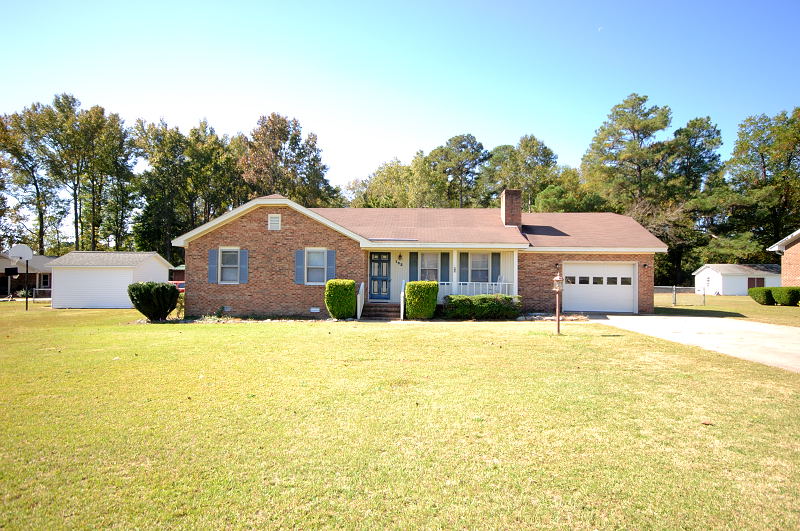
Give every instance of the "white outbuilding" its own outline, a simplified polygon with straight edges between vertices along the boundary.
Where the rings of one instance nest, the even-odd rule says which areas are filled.
[[[73,251],[49,263],[53,277],[52,308],[132,308],[127,292],[128,286],[134,282],[147,281],[166,282],[172,265],[155,252],[113,252],[91,251]]]
[[[708,295],[748,295],[748,288],[759,287],[781,287],[781,266],[777,264],[705,264],[694,272],[696,293],[704,293]]]

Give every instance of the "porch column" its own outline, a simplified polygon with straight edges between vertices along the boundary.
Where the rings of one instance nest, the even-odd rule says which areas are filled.
[[[513,256],[513,262],[514,266],[513,269],[514,278],[513,283],[513,295],[518,295],[518,279],[519,275],[518,264],[518,252],[515,248]]]

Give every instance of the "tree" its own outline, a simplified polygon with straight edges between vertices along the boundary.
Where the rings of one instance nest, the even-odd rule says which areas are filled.
[[[46,131],[43,118],[44,108],[41,104],[34,104],[18,113],[0,117],[0,171],[8,173],[14,194],[20,205],[35,214],[35,248],[39,254],[45,254],[46,219],[57,200],[57,185],[46,172],[46,163],[43,157],[43,136]]]
[[[753,237],[763,248],[786,236],[800,225],[800,106],[790,113],[782,112],[773,117],[762,115],[749,117],[741,123],[732,156],[727,165],[729,180],[735,199],[730,211],[730,225],[737,234],[752,233]]]
[[[187,160],[185,154],[188,139],[176,128],[170,128],[163,120],[157,124],[147,124],[140,119],[135,126],[135,142],[150,167],[141,174],[141,190],[143,206],[135,221],[134,228],[134,236],[137,250],[155,250],[174,263],[182,263],[182,258],[179,252],[173,252],[171,240],[194,227],[189,223],[186,205],[187,171]]]
[[[118,115],[112,113],[107,121],[103,137],[100,168],[107,176],[102,197],[102,216],[100,220],[99,235],[110,243],[113,239],[113,247],[116,251],[132,248],[130,227],[134,211],[139,203],[137,178],[132,170],[137,151],[130,129],[126,128]],[[92,227],[93,234],[98,227]]]
[[[269,117],[263,116],[258,120],[257,126],[252,132],[240,161],[243,177],[250,187],[253,195],[266,195],[278,193],[305,206],[333,206],[341,204],[342,198],[339,190],[331,185],[325,177],[328,168],[322,163],[321,152],[317,145],[317,136],[312,133],[303,138],[301,126],[296,119],[290,119],[273,112]]]
[[[477,202],[471,197],[474,187],[478,168],[492,156],[472,134],[464,134],[450,138],[444,146],[437,147],[427,156],[434,171],[446,176],[448,184],[447,193],[448,202],[453,206],[457,205],[462,208],[467,204],[473,204]]]

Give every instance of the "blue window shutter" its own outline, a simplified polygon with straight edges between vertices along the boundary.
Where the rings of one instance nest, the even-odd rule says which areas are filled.
[[[500,253],[491,253],[491,269],[490,274],[491,282],[497,282],[500,275],[501,267],[501,257]]]
[[[330,280],[336,278],[336,250],[327,250],[327,264],[326,280]]]
[[[469,254],[465,252],[459,253],[459,282],[469,282]]]
[[[217,283],[218,267],[218,249],[208,249],[208,283],[215,284]]]
[[[239,284],[245,284],[248,282],[249,258],[249,254],[247,249],[240,249],[239,254]]]
[[[409,252],[409,281],[418,281],[418,252]]]
[[[450,257],[450,253],[442,252],[440,260],[440,282],[449,282]]]
[[[303,249],[295,251],[295,284],[304,284],[304,272],[304,263],[305,253]]]

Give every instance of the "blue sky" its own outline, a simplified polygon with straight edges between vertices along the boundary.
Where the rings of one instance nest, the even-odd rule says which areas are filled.
[[[695,116],[710,116],[723,132],[723,157],[732,149],[738,123],[747,116],[762,113],[773,114],[799,105],[800,67],[798,63],[800,2],[607,2],[393,2],[39,2],[2,1],[4,44],[0,50],[3,80],[0,84],[0,114],[19,110],[35,101],[49,102],[55,93],[71,92],[87,106],[100,104],[132,123],[138,116],[150,121],[162,118],[186,131],[204,117],[221,133],[250,132],[261,114],[276,112],[298,118],[305,130],[317,133],[331,181],[337,184],[364,177],[391,157],[409,161],[417,149],[428,151],[457,134],[471,132],[488,148],[517,141],[522,134],[533,134],[546,142],[565,164],[578,165],[594,133],[612,107],[633,92],[648,95],[652,103],[672,107],[674,129]]]

